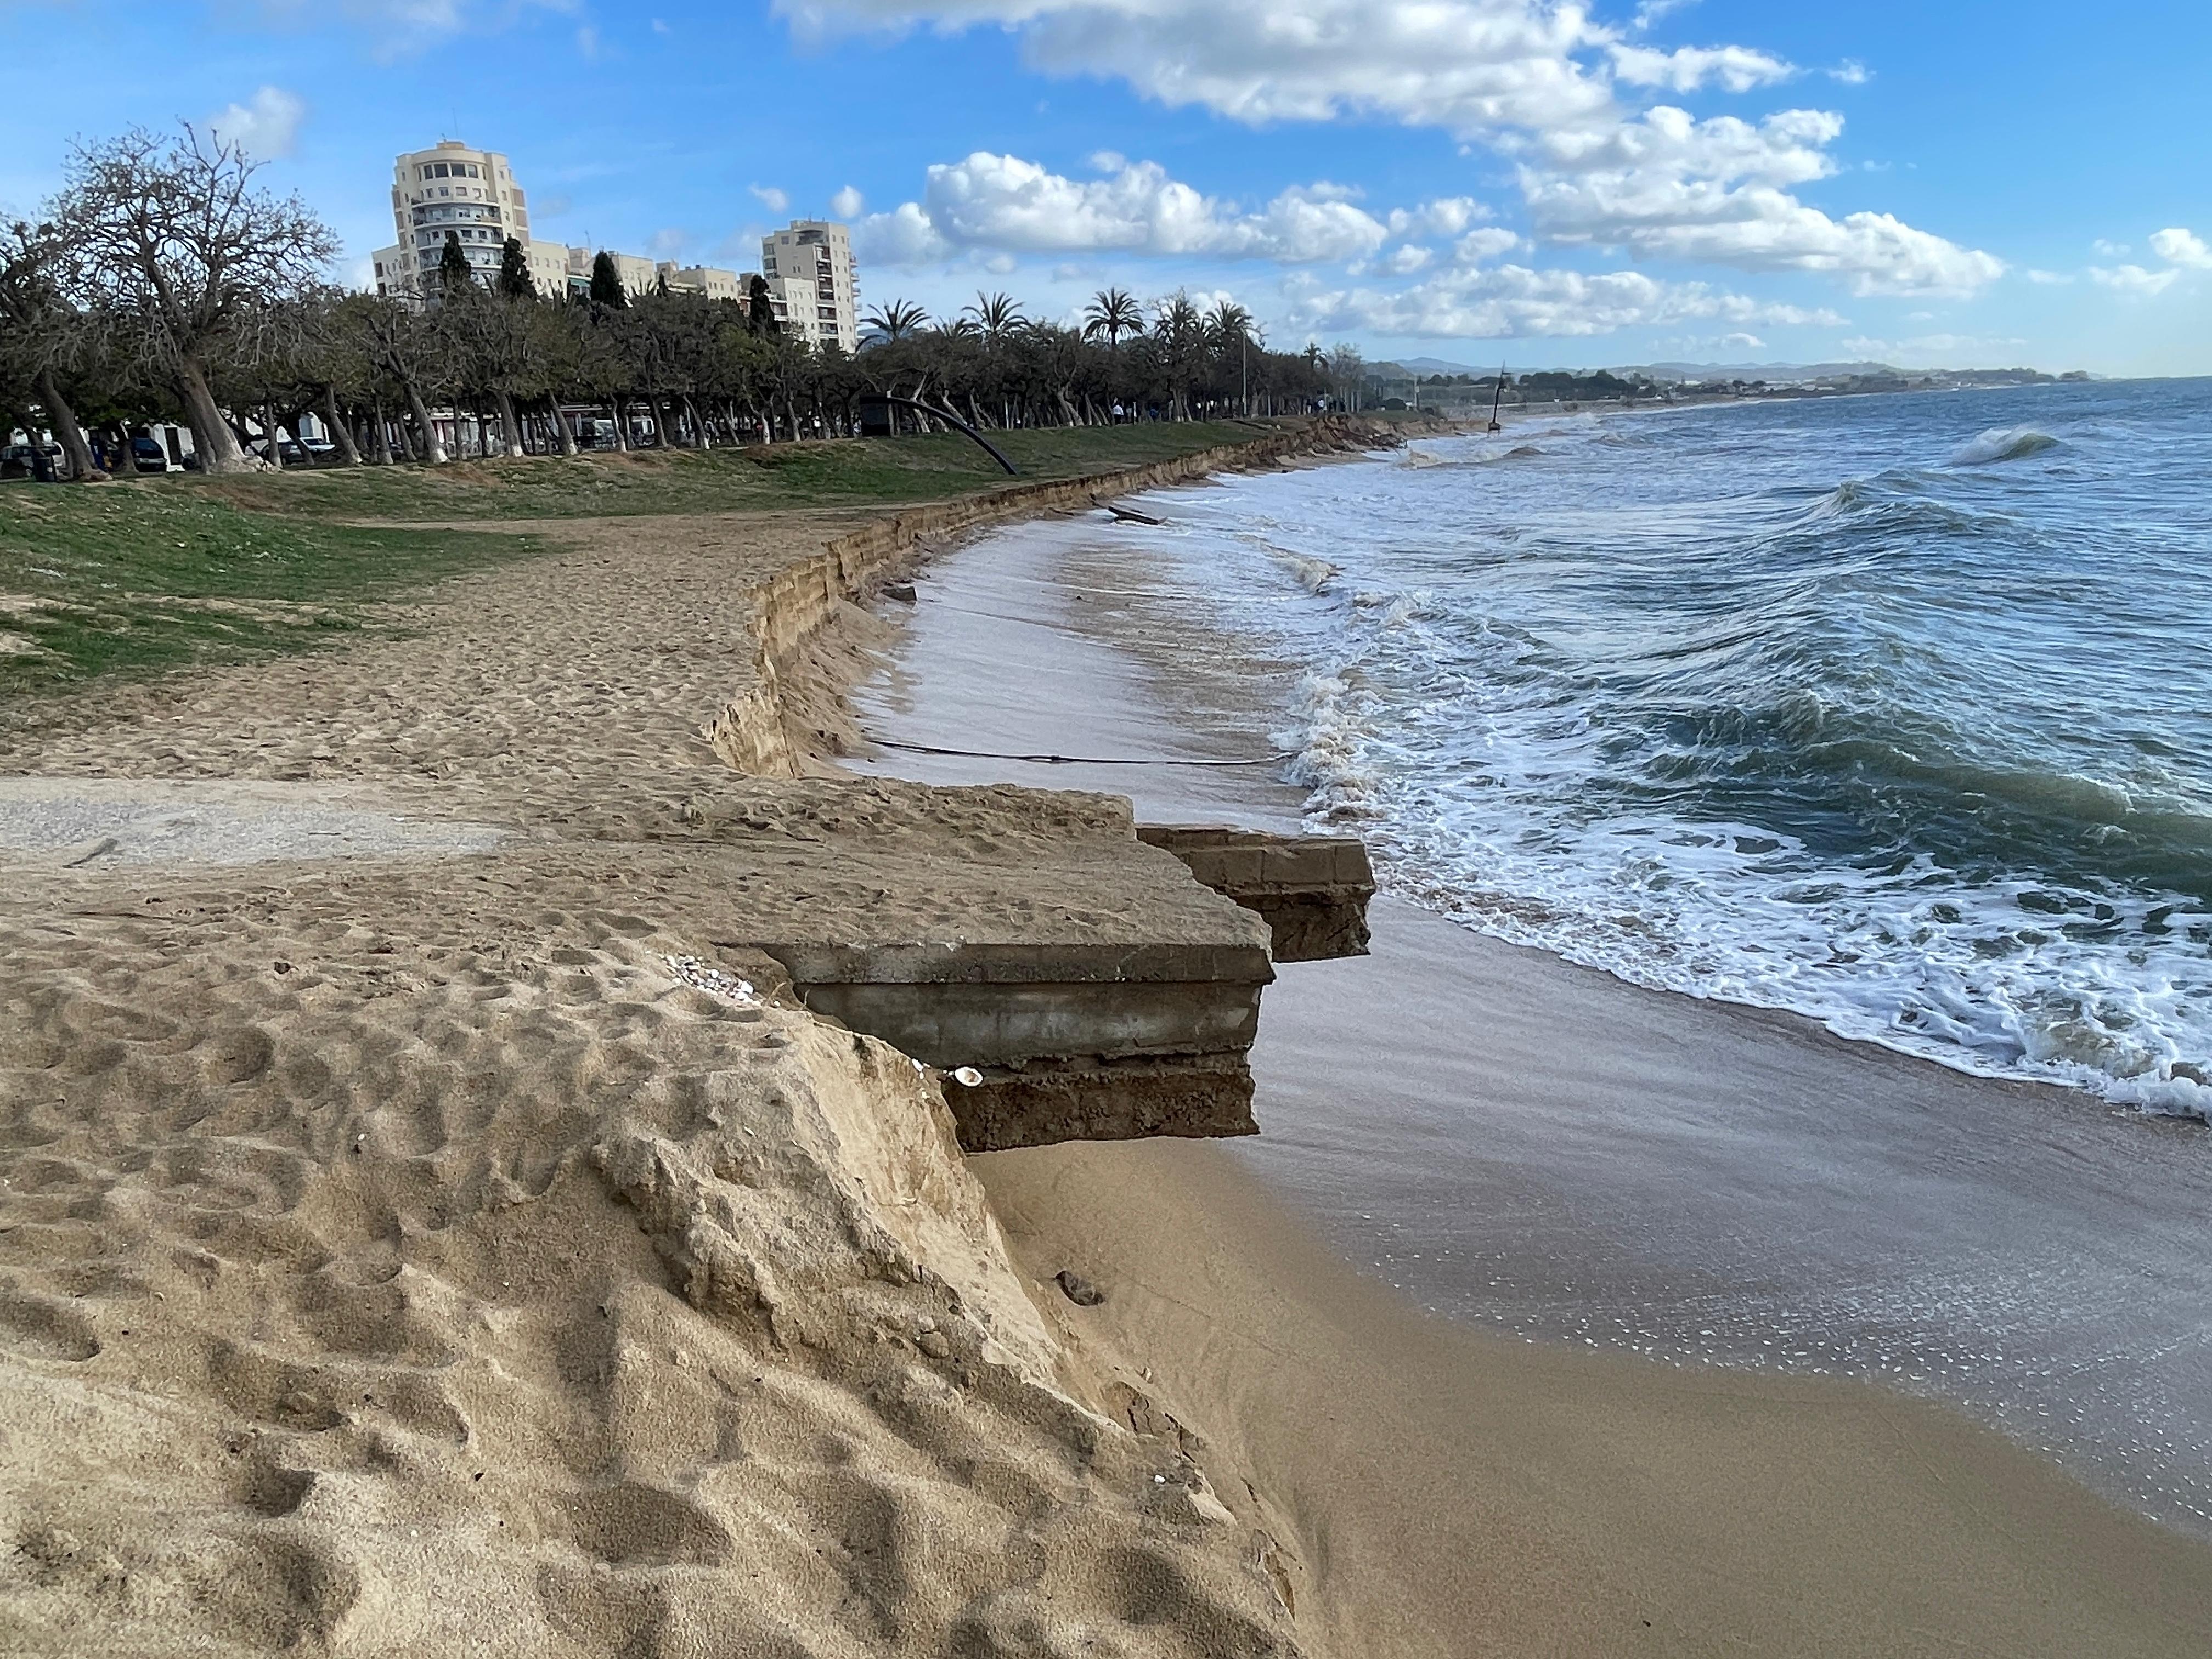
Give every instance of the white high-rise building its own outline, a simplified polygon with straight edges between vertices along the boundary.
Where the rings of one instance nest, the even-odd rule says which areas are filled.
[[[505,155],[450,140],[395,158],[391,199],[397,242],[372,256],[377,293],[415,296],[430,289],[450,235],[458,240],[474,275],[487,283],[495,279],[509,236],[522,245],[535,287],[547,297],[562,298],[588,289],[595,251],[532,238],[526,196]],[[858,283],[847,227],[825,222],[796,221],[763,240],[763,267],[775,316],[786,332],[811,346],[835,341],[849,353],[859,347]],[[611,254],[626,292],[640,295],[664,284],[672,292],[702,293],[711,299],[744,299],[750,277],[714,267],[688,267],[614,252]]]
[[[457,141],[441,141],[434,148],[396,157],[391,197],[397,243],[373,255],[379,293],[419,292],[439,264],[449,234],[458,238],[473,271],[488,283],[498,275],[504,240],[513,236],[529,252],[533,246],[526,198],[503,154],[476,149]],[[558,295],[565,290],[568,260],[564,246],[540,244],[544,254],[531,258],[532,275],[543,292]]]
[[[860,289],[847,226],[829,222],[793,221],[787,228],[763,238],[763,273],[768,282],[777,319],[787,332],[811,344],[835,343],[848,353],[858,350]]]

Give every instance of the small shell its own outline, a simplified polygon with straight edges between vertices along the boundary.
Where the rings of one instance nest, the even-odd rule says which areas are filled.
[[[974,1067],[963,1066],[953,1070],[950,1074],[954,1079],[964,1086],[971,1088],[981,1085],[983,1080],[981,1073]]]

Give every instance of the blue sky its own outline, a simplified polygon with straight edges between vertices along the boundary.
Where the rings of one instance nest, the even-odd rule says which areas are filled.
[[[227,121],[342,233],[352,275],[392,235],[386,197],[392,155],[449,136],[510,155],[541,236],[745,268],[762,229],[801,213],[854,219],[867,301],[907,297],[941,313],[1001,288],[1042,315],[1068,314],[1101,285],[1237,297],[1281,344],[1355,340],[1370,354],[1528,365],[1880,357],[1907,364],[2012,365],[2131,374],[2212,374],[2212,148],[2204,138],[2212,6],[1979,0],[1823,6],[1624,0],[1579,8],[1534,0],[785,0],[777,4],[574,0],[179,0],[121,13],[66,0],[0,0],[13,50],[0,64],[0,204],[25,211],[56,186],[69,140],[181,118]]]

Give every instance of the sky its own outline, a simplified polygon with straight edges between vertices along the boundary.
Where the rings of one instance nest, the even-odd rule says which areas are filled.
[[[1004,290],[1038,317],[1072,319],[1100,288],[1242,303],[1279,348],[1353,342],[1370,356],[1524,367],[1878,359],[1908,367],[2029,367],[2130,375],[2212,374],[2212,145],[2205,142],[2212,5],[2038,0],[1858,0],[1851,5],[1699,0],[178,0],[120,11],[75,0],[0,0],[0,209],[26,214],[60,185],[71,143],[189,119],[238,138],[340,233],[348,281],[393,236],[387,198],[392,155],[448,137],[508,155],[542,238],[744,270],[757,266],[761,232],[799,216],[853,222],[865,307],[903,298],[941,317]]]

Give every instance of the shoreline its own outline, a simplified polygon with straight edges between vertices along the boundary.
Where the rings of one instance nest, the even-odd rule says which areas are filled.
[[[1511,987],[1534,985],[1497,1066],[1467,1069],[1449,1049],[1421,1047],[1409,1060],[1393,1011],[1416,1006],[1443,1022],[1449,1014],[1417,981],[1479,941],[1449,922],[1424,915],[1397,922],[1388,902],[1378,902],[1377,957],[1366,962],[1289,968],[1267,994],[1255,1060],[1262,1136],[1221,1155],[1262,1177],[1279,1203],[1300,1212],[1343,1258],[1378,1285],[1370,1293],[1518,1330],[1510,1310],[1483,1309],[1464,1278],[1437,1272],[1437,1255],[1468,1244],[1451,1215],[1471,1191],[1531,1206],[1512,1227],[1541,1224],[1533,1265],[1583,1230],[1613,1252],[1610,1285],[1592,1300],[1596,1322],[1654,1294],[1650,1239],[1634,1231],[1661,1218],[1654,1193],[1668,1195],[1672,1216],[1689,1197],[1667,1159],[1691,1152],[1698,1172],[1727,1182],[1762,1158],[1814,1159],[1755,1200],[1761,1240],[1793,1224],[1825,1228],[1842,1194],[1886,1166],[1900,1190],[1893,1221],[1903,1229],[1903,1255],[1954,1253],[1998,1211],[2033,1226],[2038,1204],[2064,1194],[2048,1182],[2074,1173],[2093,1194],[2139,1175],[2125,1146],[2191,1126],[2107,1122],[2110,1107],[2070,1091],[1972,1078],[1923,1060],[1849,1042],[1797,1017],[1642,989],[1541,953],[1480,941],[1497,965],[1466,980],[1461,993],[1486,1007]],[[1219,705],[1203,672],[1176,684],[1184,697],[1170,714],[1152,699],[1168,684],[1161,662],[1200,663],[1236,647],[1215,634],[1162,635],[1161,612],[1125,604],[1109,613],[1100,607],[1100,573],[1118,557],[1143,566],[1142,545],[1103,527],[1086,540],[1081,526],[1035,526],[971,544],[921,584],[925,601],[862,699],[866,724],[883,734],[943,741],[966,726],[972,750],[1178,756],[1248,752],[1264,725],[1249,708]],[[1303,792],[1283,787],[1193,795],[1182,781],[1241,775],[1156,769],[1049,768],[900,755],[865,767],[945,783],[1000,776],[1036,785],[1133,790],[1143,816],[1295,823]],[[1960,1171],[1950,1199],[1902,1172],[1915,1144],[1909,1136],[1886,1153],[1880,1135],[1929,1113],[1985,1115],[1993,1103],[2017,1098],[2005,1114],[2021,1140],[2051,1145],[2009,1175],[2002,1151]],[[1810,1261],[1777,1277],[1739,1345],[1681,1343],[1616,1332],[1620,1347],[1650,1350],[1652,1383],[1682,1363],[1724,1388],[1729,1376],[1829,1387],[1831,1377],[1713,1369],[1700,1363],[1717,1358],[1756,1364],[1774,1313],[1772,1293],[1815,1267]],[[1748,1120],[1719,1165],[1694,1148],[1714,1132],[1700,1115],[1698,1062],[1735,1069],[1728,1099],[1778,1086],[1801,1096],[1770,1133]],[[1597,1190],[1577,1196],[1573,1170],[1536,1164],[1542,1179],[1529,1187],[1528,1144],[1564,1131],[1559,1165],[1594,1155],[1602,1169],[1607,1138],[1638,1143],[1650,1160],[1628,1181],[1614,1170]],[[1822,1150],[1803,1126],[1819,1117],[1821,1091],[1882,1088],[1896,1109]],[[1665,1073],[1646,1076],[1642,1056],[1617,1040],[1595,1041],[1597,1072],[1559,1073],[1557,1044],[1544,1030],[1589,1032],[1638,1008],[1626,1027],[1668,1062]],[[1487,1161],[1479,1149],[1438,1156],[1463,1133],[1447,1103],[1474,1088],[1498,1097],[1480,1118],[1482,1136],[1505,1135],[1509,1150]],[[1664,1270],[1662,1279],[1686,1270],[1719,1291],[1747,1272],[1748,1243],[1698,1261],[1699,1222],[1684,1236],[1692,1254]],[[1521,1324],[1564,1345],[1586,1340],[1573,1326],[1575,1296],[1531,1291]],[[1598,1122],[1576,1126],[1544,1079],[1571,1075],[1583,1096],[1613,1067]],[[1379,1084],[1395,1101],[1370,1134],[1335,1105],[1373,1092]],[[1915,1205],[1965,1200],[1971,1208],[1956,1228],[1922,1224],[1909,1213]],[[1422,972],[1411,981],[1391,968],[1390,953],[1403,951],[1409,925],[1424,941]],[[1835,1256],[1823,1266],[1876,1291],[1883,1266]],[[1641,1202],[1624,1238],[1601,1208],[1615,1191]],[[2033,1307],[2037,1262],[2022,1267],[2030,1304],[1990,1307],[2009,1327]],[[1929,1388],[1901,1330],[1896,1380]],[[1093,1175],[1115,1157],[1114,1149],[1085,1148],[1066,1158]],[[2162,1306],[2186,1323],[2188,1291],[2180,1285],[2160,1292]],[[1945,1150],[1929,1141],[1930,1156],[1954,1160],[1984,1129],[1978,1124]],[[1012,680],[1029,689],[1018,706],[990,696],[991,684]],[[1950,1407],[1921,1400],[1911,1407],[1966,1433]],[[1601,1266],[1588,1243],[1571,1269],[1556,1263],[1553,1279]],[[1488,1164],[1487,1184],[1453,1193],[1450,1182]],[[1632,1118],[1641,1109],[1668,1121],[1661,1130],[1640,1131]],[[1406,1184],[1431,1163],[1433,1178],[1410,1200]],[[2035,1444],[2032,1401],[2014,1432]],[[988,625],[994,639],[988,668],[976,630]],[[2040,1453],[2016,1453],[2062,1480]],[[1047,1248],[1058,1235],[1048,1226],[1028,1248]],[[1814,1209],[1793,1221],[1790,1207],[1808,1197]],[[2059,1229],[2072,1237],[2079,1196]],[[2167,1171],[2166,1199],[2186,1198]],[[1050,1151],[1016,1156],[1042,1164],[1056,1156]],[[1412,1073],[1394,1085],[1389,1069],[1411,1064]],[[1857,1357],[1860,1374],[1874,1370],[1872,1350]],[[2182,1570],[2202,1577],[2210,1557]],[[1154,510],[1171,514],[1172,494]],[[1498,1178],[1518,1158],[1519,1175]],[[2030,1351],[2014,1369],[2037,1364]],[[2057,1103],[2058,1121],[2038,1115]],[[2087,1395],[2094,1372],[2075,1385]]]
[[[1945,1413],[1843,1384],[1694,1374],[1486,1339],[1413,1314],[1255,1182],[1238,1150],[1177,1141],[1089,1143],[963,1159],[937,1087],[895,1052],[797,1010],[743,939],[822,936],[871,908],[936,929],[1041,925],[1077,872],[1109,931],[1159,903],[1137,848],[1088,873],[1050,860],[1116,833],[1054,798],[738,772],[708,733],[748,734],[792,772],[842,740],[833,696],[882,630],[852,603],[922,545],[923,520],[854,514],[572,523],[562,555],[432,593],[418,635],[129,688],[6,747],[9,772],[148,781],[199,817],[117,849],[10,854],[35,878],[0,908],[10,977],[0,1136],[0,1628],[21,1650],[244,1650],[278,1641],[555,1656],[714,1650],[1239,1653],[1705,1651],[1734,1637],[1807,1652],[1928,1651],[1950,1633],[2008,1652],[2194,1653],[2212,1639],[2212,1559]],[[307,843],[351,810],[439,831],[451,849],[337,859]],[[287,826],[281,846],[230,860],[260,819]],[[1072,1267],[1107,1292],[1079,1305],[1053,1279]]]

